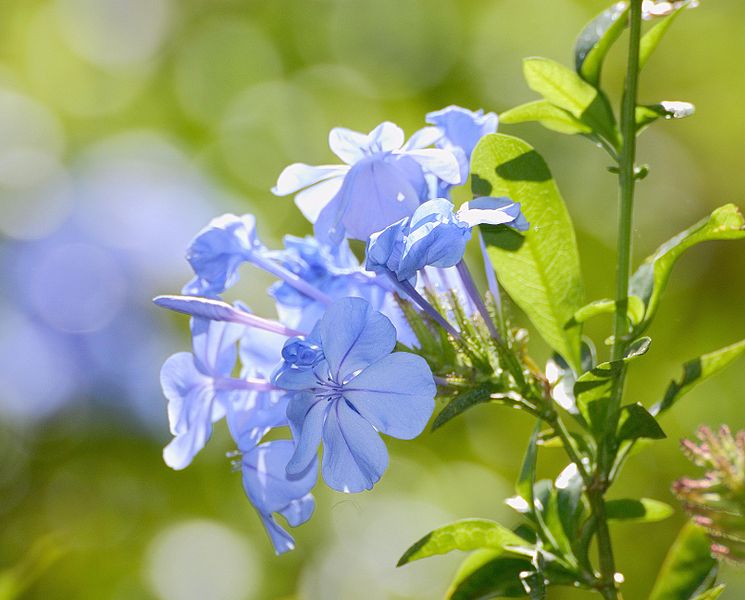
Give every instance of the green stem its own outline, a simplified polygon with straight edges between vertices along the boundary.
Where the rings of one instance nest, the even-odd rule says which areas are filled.
[[[621,111],[621,128],[622,144],[619,162],[619,202],[616,283],[616,302],[611,359],[617,361],[623,358],[628,342],[628,289],[631,270],[633,210],[636,176],[635,169],[636,147],[636,130],[635,113],[637,104],[641,31],[642,0],[632,0],[630,8],[630,29],[626,79]],[[611,540],[606,517],[604,496],[617,451],[616,436],[626,373],[623,368],[614,384],[610,400],[609,412],[610,418],[604,435],[599,441],[599,453],[595,487],[587,490],[593,514],[596,519],[596,535],[600,569],[599,590],[607,600],[616,600],[620,597],[614,579],[616,569]]]

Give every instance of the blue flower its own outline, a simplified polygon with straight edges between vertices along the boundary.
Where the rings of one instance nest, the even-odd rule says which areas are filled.
[[[434,176],[450,184],[463,183],[457,159],[449,150],[426,148],[436,142],[442,134],[436,127],[425,128],[416,133],[404,144],[404,132],[393,123],[384,122],[367,135],[341,128],[333,128],[328,139],[332,151],[347,165],[314,167],[300,163],[290,165],[280,175],[272,193],[282,196],[301,191],[295,198],[297,205],[309,221],[315,224],[316,237],[323,243],[339,244],[345,236],[366,241],[369,235],[412,213],[420,203],[429,197],[429,185],[425,175]]]
[[[452,105],[441,110],[428,113],[425,120],[440,129],[444,135],[437,141],[437,147],[449,150],[454,153],[458,160],[462,182],[466,181],[470,168],[470,161],[473,150],[481,138],[486,135],[497,131],[498,123],[498,116],[491,112],[484,114],[484,110],[473,111]],[[440,192],[447,191],[449,187],[446,182],[440,185]]]
[[[230,376],[237,357],[237,342],[244,333],[244,326],[222,322],[212,322],[202,319],[194,319],[192,323],[193,353],[181,352],[168,358],[162,368],[160,378],[164,394],[168,400],[168,415],[171,432],[175,437],[162,452],[167,465],[178,470],[187,467],[198,452],[204,447],[212,432],[212,424],[225,416],[231,393],[230,389],[220,389],[218,382]]]
[[[265,249],[256,236],[255,217],[249,214],[239,217],[232,214],[226,214],[214,219],[196,235],[190,244],[186,256],[195,273],[195,277],[184,287],[183,293],[196,295],[213,296],[220,294],[237,281],[238,277],[237,270],[241,263],[251,260],[254,255]]]
[[[366,268],[374,272],[393,274],[399,282],[408,281],[414,285],[417,272],[428,266],[443,268],[454,266],[462,260],[473,227],[480,224],[508,225],[520,231],[526,231],[529,225],[520,211],[520,205],[506,198],[481,197],[464,204],[456,213],[452,203],[444,199],[435,199],[422,204],[410,218],[406,218],[371,236],[367,249]]]
[[[392,351],[396,343],[396,332],[391,322],[362,299],[345,297],[332,305],[310,335],[304,340],[290,339],[283,352],[284,361],[272,380],[278,387],[291,390],[287,415],[297,445],[286,471],[291,477],[304,472],[315,458],[319,444],[323,443],[322,475],[326,483],[338,491],[357,492],[371,488],[381,477],[388,464],[387,450],[378,433],[402,439],[412,439],[421,433],[433,411],[436,388],[430,368],[423,358],[409,353]]]
[[[312,515],[314,508],[314,499],[310,492],[317,480],[317,459],[313,457],[305,470],[291,477],[286,472],[285,468],[294,451],[294,443],[290,440],[269,441],[243,453],[241,463],[243,484],[245,492],[259,514],[278,555],[291,550],[295,547],[294,539],[276,521],[273,513],[278,513],[284,517],[291,526],[295,527],[307,521]]]

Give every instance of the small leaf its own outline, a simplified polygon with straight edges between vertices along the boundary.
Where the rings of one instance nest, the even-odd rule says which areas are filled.
[[[651,338],[644,336],[631,343],[626,350],[624,357],[625,360],[630,360],[646,354],[651,344]]]
[[[689,102],[669,101],[663,101],[653,105],[637,106],[635,116],[637,132],[641,131],[649,125],[660,118],[667,120],[676,120],[685,118],[694,114],[695,110],[695,106]]]
[[[619,441],[628,440],[635,440],[640,438],[653,439],[665,439],[666,435],[654,417],[640,403],[624,406],[622,410],[617,438]]]
[[[410,547],[399,560],[397,567],[431,556],[448,553],[454,550],[468,551],[485,548],[503,551],[510,551],[509,547],[522,547],[528,545],[526,541],[505,527],[494,521],[483,519],[464,519],[439,528],[429,533]]]
[[[663,292],[675,263],[685,250],[704,241],[714,240],[745,239],[745,220],[739,209],[734,204],[727,204],[717,209],[708,217],[666,242],[638,268],[631,279],[630,290],[631,294],[639,296],[645,302],[646,308],[642,330],[646,328],[656,312]]]
[[[523,213],[531,224],[530,229],[524,236],[506,227],[482,226],[488,254],[501,283],[510,296],[526,314],[541,335],[551,347],[566,359],[575,371],[581,371],[581,333],[579,327],[564,327],[583,302],[583,289],[575,233],[564,202],[545,162],[531,146],[517,138],[499,134],[492,134],[484,137],[477,146],[472,157],[472,187],[474,194],[481,196],[506,196],[521,204]]]
[[[434,431],[465,411],[470,408],[476,405],[491,401],[491,394],[489,388],[479,387],[459,394],[445,406],[435,419],[430,430]]]
[[[529,508],[531,512],[535,509],[534,493],[535,478],[537,458],[537,442],[540,431],[541,421],[538,420],[529,441],[528,447],[526,451],[516,485],[516,490],[517,494],[528,502]]]
[[[500,597],[524,597],[525,593],[520,578],[520,573],[531,569],[532,565],[528,559],[524,559],[505,556],[499,551],[491,550],[480,550],[467,557],[458,570],[446,595],[448,600],[470,600]]]
[[[580,308],[574,315],[568,324],[577,323],[583,323],[597,316],[605,314],[612,314],[615,312],[616,302],[611,299],[600,299],[592,302]],[[643,317],[645,308],[642,300],[637,296],[629,296],[627,309],[629,320],[634,324],[638,324]]]
[[[689,599],[716,574],[717,564],[710,551],[710,541],[704,529],[690,522],[683,527],[670,549],[664,561],[651,594],[649,600]]]
[[[618,149],[620,143],[614,115],[607,97],[600,91],[585,81],[573,71],[557,62],[548,59],[535,57],[524,60],[524,75],[529,87],[534,91],[540,94],[550,103],[568,112],[574,117],[589,126],[593,132],[603,137]]]
[[[598,435],[604,434],[609,420],[608,410],[610,406],[610,398],[612,393],[614,380],[620,375],[624,367],[623,360],[614,362],[603,363],[581,376],[574,385],[574,393],[578,408],[581,414],[590,425],[593,432]]]
[[[527,122],[538,122],[548,129],[556,132],[571,135],[592,133],[591,127],[573,116],[568,112],[552,104],[546,100],[539,100],[515,107],[501,114],[499,118],[501,124],[517,124]]]
[[[606,501],[606,516],[610,520],[629,522],[657,522],[668,518],[674,514],[674,509],[669,505],[663,502],[646,498],[639,499],[617,499]]]
[[[729,346],[701,356],[684,364],[682,377],[671,382],[662,401],[652,408],[651,412],[655,415],[665,412],[683,396],[699,383],[722,370],[745,353],[745,339]]]
[[[639,66],[640,71],[644,67],[651,56],[675,20],[690,3],[690,1],[685,1],[680,7],[670,14],[662,18],[642,36],[640,43]]]
[[[725,589],[727,587],[723,584],[714,587],[695,596],[692,600],[715,600],[719,598]]]
[[[575,44],[575,68],[581,77],[596,87],[599,85],[602,66],[604,60],[611,47],[620,36],[627,24],[629,7],[627,2],[619,2],[604,11],[590,22],[581,32]]]

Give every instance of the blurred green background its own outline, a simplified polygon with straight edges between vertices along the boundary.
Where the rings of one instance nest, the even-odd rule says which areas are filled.
[[[182,255],[189,239],[210,217],[224,211],[257,213],[263,242],[275,246],[283,234],[310,231],[290,199],[275,198],[267,191],[288,162],[333,163],[326,141],[329,128],[339,125],[366,132],[386,118],[412,132],[423,125],[424,114],[452,103],[499,112],[533,97],[521,78],[521,57],[540,54],[570,63],[574,36],[608,2],[593,0],[4,0],[0,4],[0,598],[79,599],[249,600],[424,599],[440,597],[460,557],[435,558],[395,570],[400,552],[426,531],[453,518],[476,516],[516,522],[501,502],[509,495],[531,424],[526,416],[483,406],[437,432],[407,443],[391,440],[391,467],[373,492],[349,497],[318,488],[316,516],[295,532],[298,550],[277,559],[224,454],[232,449],[223,426],[190,468],[177,474],[163,464],[159,453],[169,437],[157,377],[164,358],[188,347],[186,320],[159,313],[148,303],[153,294],[177,291],[190,274]],[[639,158],[653,169],[639,189],[634,242],[637,262],[668,238],[728,201],[742,204],[745,197],[745,5],[739,0],[705,0],[700,8],[683,15],[643,75],[642,101],[683,100],[697,104],[697,116],[681,122],[657,124],[642,137]],[[653,349],[632,369],[629,400],[652,404],[683,361],[745,337],[745,244],[715,243],[697,248],[680,261],[652,331]],[[548,159],[577,227],[589,300],[613,295],[616,191],[603,154],[580,138],[561,137],[530,125],[501,129],[527,138]],[[669,436],[630,461],[612,496],[649,496],[673,503],[671,480],[696,470],[678,454],[678,441],[703,423],[745,428],[742,363],[692,392],[663,424]],[[660,524],[616,526],[613,532],[628,599],[645,598],[662,557],[683,520],[682,513]],[[264,289],[270,280],[250,272],[238,291],[260,314],[272,314]],[[745,598],[745,576],[725,566],[726,598]],[[608,83],[618,93],[623,56],[617,51],[607,65]],[[562,467],[559,451],[544,450],[540,469],[551,477]],[[600,320],[587,328],[601,346],[611,324]],[[547,350],[534,335],[530,348],[543,361]],[[585,597],[571,590],[549,594],[551,598]]]

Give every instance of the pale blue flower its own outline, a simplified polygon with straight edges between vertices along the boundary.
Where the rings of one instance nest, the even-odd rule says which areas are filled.
[[[436,126],[443,134],[437,143],[437,147],[449,150],[454,153],[458,160],[462,183],[467,180],[470,169],[470,161],[473,150],[481,138],[488,134],[496,132],[498,127],[498,117],[495,113],[491,112],[485,114],[483,110],[473,111],[457,106],[452,105],[438,111],[431,112],[426,115],[426,122]],[[447,182],[440,182],[439,192],[446,192],[450,187]]]
[[[257,238],[255,216],[248,214],[240,216],[226,214],[214,219],[197,234],[190,244],[186,256],[195,273],[195,277],[184,287],[184,293],[197,295],[212,296],[220,294],[238,280],[237,268],[244,262],[251,260],[255,254],[263,251],[264,247]]]
[[[295,527],[305,522],[311,517],[315,505],[313,497],[310,492],[317,480],[317,460],[314,456],[303,471],[292,476],[287,475],[285,468],[294,451],[294,443],[290,440],[276,440],[259,445],[242,454],[241,466],[244,491],[259,514],[275,549],[277,555],[292,550],[295,546],[294,538],[275,521],[274,513],[278,513],[286,519],[290,526]]]
[[[297,446],[286,470],[292,476],[305,471],[315,458],[319,444],[323,443],[322,475],[326,483],[337,491],[358,492],[370,488],[379,480],[387,466],[388,453],[379,433],[402,439],[413,439],[423,430],[433,411],[436,388],[430,368],[423,358],[409,353],[392,351],[396,343],[396,332],[391,322],[362,299],[348,298],[334,302],[308,338],[289,340],[283,353],[284,362],[273,378],[275,385],[291,391],[287,414]]]
[[[346,236],[353,239],[367,240],[369,235],[412,213],[420,203],[429,197],[429,185],[425,176],[430,175],[451,184],[463,183],[457,159],[450,151],[429,147],[443,135],[438,129],[431,127],[420,130],[405,144],[403,131],[393,123],[384,122],[367,135],[341,128],[332,129],[329,138],[329,144],[333,152],[346,164],[315,167],[300,163],[290,165],[280,175],[272,193],[282,196],[300,191],[295,198],[297,205],[309,221],[315,224],[316,236],[320,242],[338,244]]]
[[[456,212],[452,203],[445,199],[435,199],[422,204],[410,218],[406,218],[371,236],[367,249],[366,269],[376,272],[393,274],[399,282],[408,281],[414,285],[417,273],[426,267],[446,268],[458,264],[463,257],[473,227],[480,224],[507,225],[521,231],[526,231],[529,225],[520,211],[520,205],[506,198],[481,197],[465,204]]]

